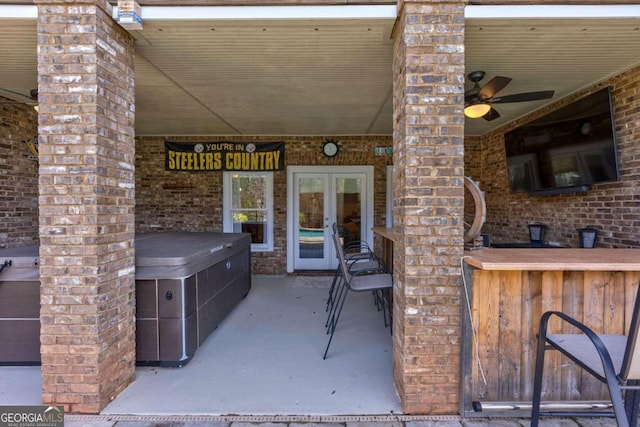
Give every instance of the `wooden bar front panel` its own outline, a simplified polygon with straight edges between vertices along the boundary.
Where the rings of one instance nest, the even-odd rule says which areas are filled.
[[[473,270],[471,319],[476,338],[469,337],[472,345],[470,379],[470,400],[484,402],[526,402],[532,399],[533,381],[539,319],[543,312],[551,310],[562,311],[580,320],[598,333],[612,333],[625,334],[628,329],[634,300],[640,280],[640,272],[576,271],[507,271]],[[608,400],[608,393],[600,382],[585,374],[567,358],[556,352],[547,352],[542,398],[549,401],[574,399],[587,400]],[[575,333],[566,327],[560,329],[558,322],[550,324],[551,332]]]

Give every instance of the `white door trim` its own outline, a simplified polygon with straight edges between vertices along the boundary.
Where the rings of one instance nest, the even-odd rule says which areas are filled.
[[[324,173],[328,174],[337,173],[360,173],[365,174],[366,178],[365,188],[367,201],[365,200],[362,220],[362,228],[368,242],[373,243],[373,233],[372,229],[374,222],[374,166],[287,166],[287,272],[294,272],[294,254],[292,249],[294,244],[294,232],[292,224],[295,224],[294,193],[294,178],[297,173]]]

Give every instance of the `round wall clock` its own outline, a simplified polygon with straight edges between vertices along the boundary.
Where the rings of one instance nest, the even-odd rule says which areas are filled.
[[[325,142],[323,146],[323,152],[325,156],[329,157],[333,157],[337,155],[339,148],[336,142],[330,140]]]

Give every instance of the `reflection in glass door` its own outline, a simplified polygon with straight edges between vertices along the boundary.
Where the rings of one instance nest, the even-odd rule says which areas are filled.
[[[309,268],[320,268],[325,255],[326,242],[331,243],[325,237],[326,219],[327,175],[320,175],[300,174],[296,179],[297,189],[298,223],[296,228],[297,240],[297,258],[308,261],[303,263]]]
[[[333,193],[335,196],[333,218],[337,225],[342,244],[344,245],[353,241],[367,240],[363,234],[362,225],[362,182],[364,178],[362,175],[334,175],[332,176],[335,191]]]
[[[357,240],[370,240],[370,226],[366,224],[371,224],[372,202],[367,196],[372,193],[367,182],[369,178],[368,170],[372,167],[360,167],[364,171],[358,172],[358,167],[333,167],[329,168],[299,167],[290,167],[289,169],[303,169],[294,171],[290,170],[289,183],[290,194],[289,207],[289,224],[292,231],[289,235],[288,267],[289,271],[298,270],[323,270],[332,269],[337,266],[336,256],[331,237],[331,226],[335,221],[343,244]],[[310,169],[318,170],[316,172],[305,172]]]

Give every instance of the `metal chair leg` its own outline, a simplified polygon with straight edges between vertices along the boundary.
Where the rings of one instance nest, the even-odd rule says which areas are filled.
[[[336,289],[334,291],[334,300],[332,304],[331,308],[328,314],[327,319],[325,323],[325,327],[327,328],[327,334],[329,334],[331,325],[334,321],[336,311],[338,306],[337,303],[339,303],[342,298],[348,291],[346,284],[342,278],[340,278],[337,283]]]
[[[380,290],[380,302],[382,305],[383,314],[384,322],[385,327],[392,327],[392,311],[391,300],[388,295],[390,292],[390,290]],[[387,316],[388,313],[388,318]],[[391,332],[392,334],[392,329]]]
[[[613,408],[618,427],[629,427],[629,421],[627,417],[627,412],[626,412],[624,403],[622,399],[622,394],[615,375],[613,377],[606,375],[607,384],[613,406]]]
[[[334,293],[336,286],[341,274],[339,265],[335,272],[329,291],[329,298],[328,296],[325,312],[328,312],[330,308],[333,304],[334,298]]]
[[[535,371],[533,392],[532,411],[530,427],[538,427],[541,400],[542,380],[545,353],[546,351],[546,322],[543,327],[541,323],[539,335]]]
[[[640,410],[640,390],[631,389],[626,391],[625,396],[625,407],[627,418],[631,426],[636,426],[638,422],[638,417]],[[629,381],[628,385],[636,386],[640,386],[640,381]]]
[[[330,336],[323,356],[323,360],[325,360],[338,322],[343,307],[347,297],[348,291],[347,291],[337,300],[336,300],[338,304],[337,311],[338,312],[334,311],[334,316],[331,322],[329,327],[330,331]]]

